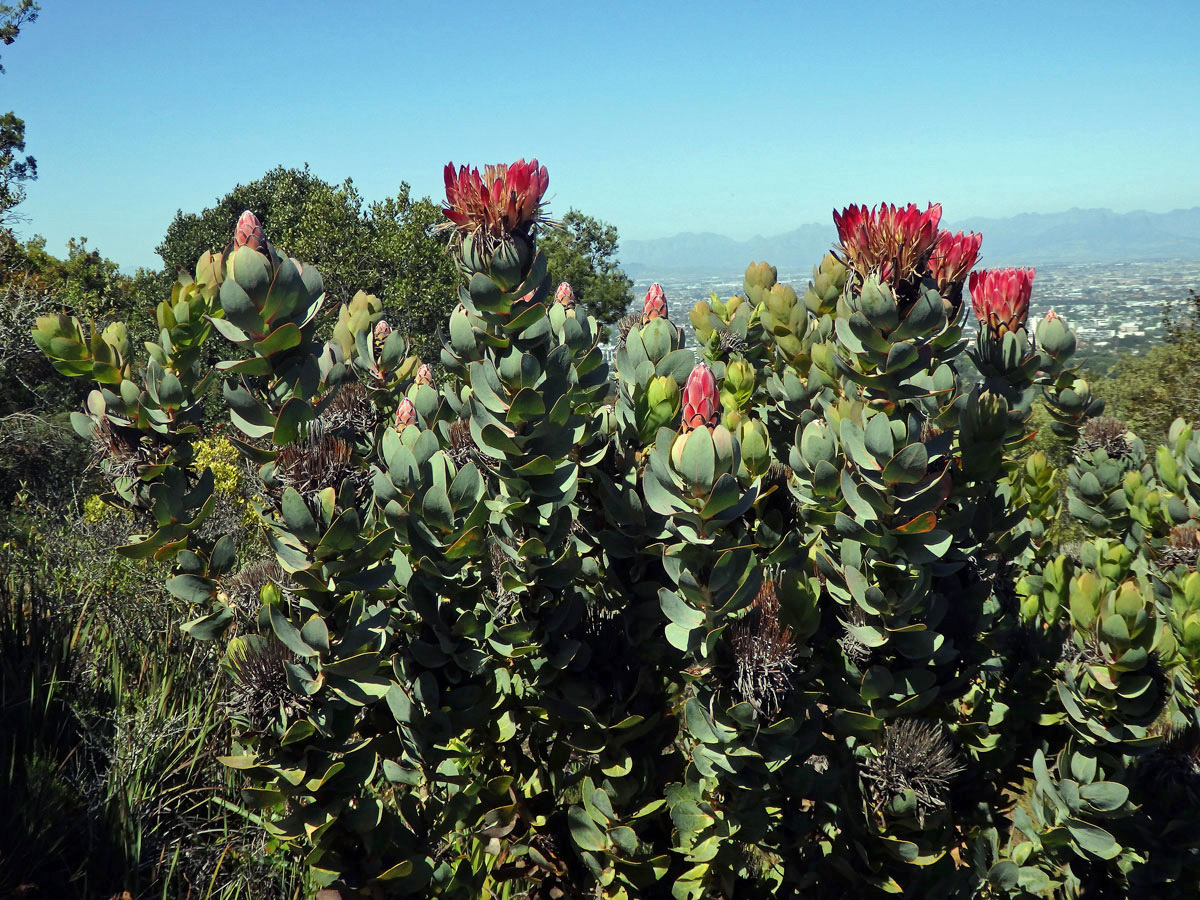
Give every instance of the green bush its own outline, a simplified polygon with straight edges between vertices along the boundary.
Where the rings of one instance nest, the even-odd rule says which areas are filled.
[[[1057,315],[1027,327],[1033,270],[972,272],[969,287],[979,332],[964,333],[964,291],[980,236],[939,232],[940,208],[851,207],[835,217],[842,243],[798,293],[763,262],[746,269],[743,297],[697,305],[690,314],[701,356],[686,348],[661,289],[648,294],[642,316],[624,324],[613,373],[602,360],[598,324],[565,292],[555,301],[538,237],[547,172],[523,160],[510,166],[447,170],[447,226],[462,286],[439,353],[446,379],[439,387],[365,294],[343,308],[335,341],[317,340],[325,294],[319,273],[273,247],[254,215],[243,213],[227,254],[206,254],[155,312],[163,337],[137,371],[120,332],[89,333],[65,316],[38,320],[34,338],[62,373],[99,382],[73,423],[105,451],[110,502],[147,523],[118,552],[172,564],[167,591],[194,611],[182,630],[220,652],[235,737],[224,763],[243,778],[242,798],[275,841],[304,848],[313,879],[343,896],[699,898],[901,893],[911,896],[1190,895],[1198,888],[1195,672],[1200,671],[1200,593],[1194,520],[1200,511],[1200,439],[1180,421],[1157,454],[1120,427],[1086,424],[1101,407],[1070,367],[1076,337]],[[240,451],[258,466],[257,509],[275,560],[252,560],[234,535],[205,528],[217,505],[217,471],[197,465],[203,391],[218,377]],[[1086,539],[1073,549],[1055,543],[1061,496],[1045,453],[1031,450],[1033,402],[1044,404],[1048,429],[1068,440],[1086,427],[1067,474],[1067,509]],[[204,354],[219,338],[228,358],[209,369]]]

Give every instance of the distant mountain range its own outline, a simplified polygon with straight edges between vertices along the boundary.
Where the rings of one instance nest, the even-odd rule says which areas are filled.
[[[976,218],[957,221],[942,220],[942,228],[982,232],[981,266],[999,266],[1100,263],[1162,259],[1200,260],[1200,206],[1163,213],[1135,212],[1119,214],[1107,209],[1077,209],[1052,214],[1030,213],[1007,218]],[[648,240],[622,240],[619,257],[626,272],[635,278],[659,273],[739,271],[752,261],[765,260],[782,269],[806,268],[819,261],[837,238],[831,221],[828,225],[808,224],[783,234],[740,241],[719,234],[687,232],[672,237]]]

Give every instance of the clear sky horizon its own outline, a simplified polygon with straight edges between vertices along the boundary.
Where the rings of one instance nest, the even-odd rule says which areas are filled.
[[[127,269],[161,264],[154,252],[176,210],[197,211],[277,165],[304,165],[329,182],[351,177],[367,200],[382,199],[407,180],[417,194],[442,198],[442,168],[447,161],[479,165],[535,156],[549,168],[552,213],[574,207],[616,225],[623,239],[645,239],[706,230],[744,239],[829,220],[831,209],[855,202],[943,202],[946,221],[1091,207],[1159,212],[1200,205],[1200,69],[1195,48],[1200,2],[844,2],[525,4],[365,2],[350,4],[41,0],[41,17],[0,53],[0,112],[11,109],[26,122],[27,151],[38,159],[40,180],[29,185],[19,235],[43,234],[56,254],[76,235]]]

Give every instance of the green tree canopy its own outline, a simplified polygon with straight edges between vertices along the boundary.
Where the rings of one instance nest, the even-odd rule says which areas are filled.
[[[9,224],[17,217],[13,211],[25,198],[24,183],[37,179],[37,164],[34,156],[25,154],[25,122],[11,111],[0,115],[0,231],[7,232]],[[0,42],[7,46],[15,41],[23,25],[36,21],[40,6],[32,0],[21,0],[16,4],[0,4]],[[4,67],[0,64],[0,74],[4,73]]]
[[[1097,394],[1105,399],[1107,414],[1120,419],[1150,446],[1164,440],[1173,420],[1181,416],[1192,422],[1200,421],[1200,297],[1193,290],[1182,304],[1167,304],[1162,314],[1167,337],[1165,343],[1140,356],[1124,355],[1097,385]]]
[[[619,238],[616,228],[572,208],[561,220],[561,228],[548,229],[541,237],[539,245],[547,255],[548,266],[553,286],[563,281],[570,283],[578,301],[603,325],[612,325],[624,315],[632,300],[632,282],[619,267],[617,255]]]
[[[380,297],[386,317],[409,337],[417,354],[429,361],[437,360],[440,348],[438,334],[458,300],[458,277],[446,248],[447,234],[433,230],[443,219],[440,205],[429,198],[413,198],[409,184],[402,182],[395,196],[366,204],[351,179],[334,186],[304,168],[277,167],[249,184],[239,185],[207,209],[197,213],[178,211],[157,251],[168,269],[155,285],[165,292],[179,266],[190,271],[203,252],[221,248],[230,241],[239,215],[248,208],[258,216],[272,243],[290,254],[320,267],[329,296],[345,303],[360,289]],[[617,264],[617,228],[571,209],[563,219],[561,228],[550,229],[539,242],[547,254],[552,283],[570,281],[578,299],[602,324],[611,324],[623,315],[631,300],[631,283]],[[154,281],[145,275],[138,283]]]

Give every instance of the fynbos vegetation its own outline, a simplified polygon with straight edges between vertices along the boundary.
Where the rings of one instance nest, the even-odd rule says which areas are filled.
[[[438,360],[420,360],[365,293],[343,306],[330,341],[320,337],[326,302],[320,273],[276,247],[248,211],[225,249],[205,255],[154,312],[158,338],[136,357],[123,325],[95,331],[68,317],[39,318],[34,339],[60,372],[98,383],[73,423],[103,454],[112,489],[103,498],[149,524],[117,552],[170,565],[166,588],[195,611],[183,631],[225,649],[219,684],[237,739],[223,762],[244,777],[242,796],[274,840],[302,848],[315,879],[343,897],[718,898],[778,896],[1070,896],[1186,894],[1198,884],[1200,603],[1193,520],[1200,516],[1200,437],[1181,421],[1155,455],[1121,426],[1094,419],[1101,405],[1071,367],[1076,337],[1059,316],[1027,323],[1034,270],[973,272],[981,237],[939,231],[940,207],[850,207],[835,217],[841,242],[797,292],[763,262],[746,269],[744,295],[699,304],[688,314],[699,350],[690,350],[662,288],[651,288],[642,314],[622,321],[614,368],[604,364],[600,327],[568,286],[552,284],[539,243],[547,170],[523,160],[508,166],[446,168],[446,230],[461,282]],[[218,503],[212,468],[196,465],[205,389],[219,380],[237,446],[262,481],[248,492],[273,561],[204,526]],[[1040,399],[1063,443],[1085,431],[1070,468],[1065,508],[1044,453],[1030,451],[1032,404]],[[1060,547],[1061,516],[1075,520],[1081,543]],[[978,332],[965,330],[967,279]]]

